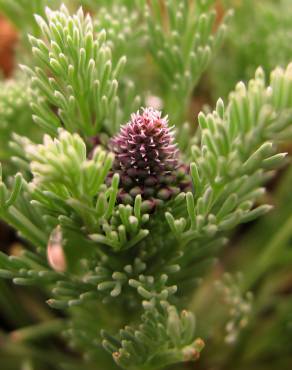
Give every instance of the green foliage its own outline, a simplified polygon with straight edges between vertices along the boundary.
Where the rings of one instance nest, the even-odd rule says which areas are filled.
[[[130,10],[121,4],[114,4],[111,8],[104,6],[99,9],[98,14],[94,19],[94,29],[98,32],[104,29],[107,35],[107,44],[112,50],[112,58],[115,63],[125,54],[132,62],[127,66],[132,69],[135,64],[135,59],[141,59],[142,55],[138,56],[139,52],[142,52],[143,42],[142,28],[139,24],[139,12]]]
[[[211,80],[213,96],[226,96],[233,85],[235,81],[241,80],[246,81],[251,78],[256,68],[261,65],[267,74],[277,65],[284,66],[291,61],[291,25],[290,21],[292,13],[291,4],[290,0],[262,0],[258,1],[246,0],[242,1],[230,0],[221,1],[227,10],[229,8],[234,8],[234,16],[230,23],[225,45],[218,54],[216,61],[212,66],[212,73]]]
[[[214,1],[204,2],[166,1],[164,6],[157,0],[151,2],[151,6],[147,6],[145,15],[147,22],[147,31],[149,42],[149,47],[154,60],[158,67],[159,71],[158,76],[163,79],[161,85],[162,89],[162,94],[165,100],[165,109],[173,120],[178,124],[184,117],[185,111],[191,94],[201,75],[207,67],[212,55],[218,48],[221,44],[226,31],[226,22],[230,15],[229,13],[226,18],[214,33],[213,32],[216,13],[213,9],[209,9],[210,3]]]
[[[113,353],[113,358],[118,365],[126,369],[151,369],[154,367],[162,367],[175,362],[189,361],[198,358],[204,346],[204,342],[199,338],[192,342],[195,323],[193,315],[187,311],[182,311],[179,316],[176,308],[164,301],[157,304],[144,301],[145,312],[142,316],[142,323],[137,330],[130,327],[126,327],[120,330],[119,341],[106,333],[102,333],[104,338],[103,345],[110,353]],[[156,332],[152,329],[157,328]]]
[[[31,111],[29,103],[28,90],[29,90],[28,81],[18,76],[14,79],[4,81],[0,81],[0,129],[1,141],[0,157],[2,160],[6,160],[10,157],[12,153],[8,145],[12,132],[15,132],[19,134],[25,134],[28,136],[36,135],[36,129],[31,124],[32,119],[31,116]]]
[[[18,204],[30,200],[36,218],[39,213],[47,225],[41,230],[48,230],[60,225],[62,234],[61,241],[69,271],[62,278],[56,273],[45,272],[41,269],[32,270],[28,265],[22,265],[20,274],[14,269],[22,264],[3,257],[2,277],[13,277],[16,284],[30,284],[42,277],[39,281],[59,281],[53,292],[56,297],[48,302],[55,308],[64,308],[77,305],[85,308],[87,300],[91,301],[100,296],[107,302],[121,296],[123,303],[127,296],[131,297],[131,305],[138,306],[141,297],[148,300],[158,299],[163,300],[168,299],[178,292],[185,295],[194,282],[204,271],[220,246],[226,241],[221,235],[241,222],[246,222],[265,213],[271,207],[264,205],[252,207],[263,192],[262,184],[267,178],[266,171],[278,167],[284,159],[283,155],[275,154],[275,149],[270,140],[279,138],[289,130],[287,116],[291,110],[289,97],[292,89],[291,65],[286,70],[276,69],[271,75],[271,87],[265,85],[263,71],[258,69],[255,79],[249,82],[248,89],[241,83],[231,95],[228,105],[224,108],[223,102],[219,99],[215,111],[206,115],[200,114],[199,119],[201,130],[201,147],[193,146],[192,155],[195,160],[191,165],[194,193],[181,194],[167,205],[165,222],[160,210],[151,216],[143,212],[141,196],[137,196],[133,207],[116,204],[118,185],[118,175],[114,176],[110,187],[104,184],[113,159],[112,155],[98,146],[91,155],[91,159],[87,159],[85,142],[78,135],[59,130],[58,139],[44,138],[44,145],[35,145],[27,140],[16,137],[30,166],[33,178],[30,185],[17,177],[10,195],[3,184],[2,207],[3,218],[15,226],[21,222],[22,234],[38,246],[45,244],[46,236],[42,233],[36,233],[28,224],[27,215]],[[137,359],[138,344],[130,351],[129,344],[122,343],[119,358],[123,366],[137,366],[136,362],[145,364],[146,368],[156,368],[160,366],[159,360],[152,362],[152,348],[145,352],[141,358]],[[172,348],[176,354],[172,361],[182,360],[181,343]],[[21,183],[27,191],[26,198],[21,193]],[[164,237],[162,230],[166,230],[168,222],[170,233]],[[170,283],[175,282],[174,286],[166,284],[168,279],[166,273],[171,275]],[[82,243],[85,249],[81,252],[75,244]],[[134,251],[130,254],[123,252],[130,248]],[[131,352],[129,359],[123,352]],[[138,296],[133,295],[133,289],[137,290]],[[149,320],[147,313],[142,320]],[[164,275],[161,262],[163,257]],[[145,222],[148,229],[142,228]],[[184,347],[190,345],[183,341]],[[83,255],[82,266],[80,259]]]
[[[80,8],[73,16],[63,4],[57,12],[47,8],[35,16],[39,31],[29,37],[32,48],[32,61],[21,69],[29,76],[30,88],[26,79],[1,83],[0,110],[0,127],[11,141],[9,146],[13,162],[19,170],[15,177],[0,178],[0,218],[14,228],[26,245],[18,255],[0,252],[0,276],[22,286],[36,285],[45,293],[50,308],[62,310],[65,315],[50,331],[48,325],[26,329],[17,334],[30,339],[60,330],[73,350],[84,353],[89,362],[89,369],[100,367],[151,370],[167,367],[179,362],[196,361],[203,347],[205,339],[216,343],[216,328],[229,321],[226,340],[234,345],[229,359],[235,359],[237,342],[255,322],[257,296],[252,310],[250,290],[274,264],[278,248],[284,248],[291,233],[290,218],[270,243],[245,281],[229,277],[223,278],[222,293],[231,311],[231,317],[225,313],[215,329],[202,325],[217,309],[205,308],[196,328],[193,312],[185,310],[193,295],[203,302],[198,286],[236,226],[254,220],[271,209],[264,197],[266,182],[272,178],[275,170],[287,163],[286,153],[281,153],[281,142],[291,138],[292,96],[292,65],[274,69],[268,82],[262,68],[258,68],[253,79],[246,83],[238,83],[226,102],[219,98],[214,110],[206,109],[198,116],[199,128],[191,139],[191,129],[183,122],[192,91],[221,42],[226,30],[226,19],[215,28],[214,1],[172,1],[162,2],[154,1],[85,2],[96,14],[89,15]],[[177,153],[191,181],[191,191],[182,191],[152,208],[142,192],[133,198],[133,204],[123,204],[119,198],[121,173],[116,170],[109,140],[148,94],[157,93],[177,132],[179,146],[183,153]],[[41,145],[35,135],[28,135],[32,116],[44,134]],[[62,358],[62,369],[75,369],[81,366]],[[142,153],[134,153],[131,138],[135,133],[130,131],[127,146],[136,159]],[[284,304],[279,319],[286,322],[290,304]],[[103,354],[102,347],[111,354],[114,362]],[[130,171],[134,163],[128,163],[124,171]],[[142,66],[146,71],[140,79]],[[217,342],[223,342],[224,332]],[[161,140],[158,129],[156,140]],[[147,134],[139,132],[141,139]],[[153,59],[156,69],[150,64]]]
[[[165,108],[175,122],[179,122],[184,116],[191,92],[205,69],[212,55],[221,43],[226,29],[226,20],[222,23],[213,36],[212,29],[216,13],[203,6],[173,2],[168,4],[168,29],[166,33],[162,22],[162,7],[156,2],[145,6],[144,16],[142,11],[143,7],[139,4],[138,11],[130,10],[120,4],[111,8],[112,19],[106,6],[98,10],[98,16],[94,22],[89,15],[85,16],[81,9],[75,17],[70,17],[67,9],[63,6],[60,11],[53,12],[47,8],[47,22],[42,17],[36,16],[44,40],[29,36],[36,65],[33,69],[25,68],[32,81],[32,106],[34,113],[34,120],[48,133],[55,134],[57,127],[62,126],[71,131],[77,131],[83,135],[93,136],[101,132],[111,135],[117,130],[119,123],[138,107],[140,101],[135,92],[132,81],[122,79],[121,75],[125,62],[125,56],[131,60],[131,69],[136,65],[132,74],[138,72],[144,52],[145,46],[149,47],[151,53],[159,68],[158,78],[164,76],[163,88],[160,92],[164,98]],[[141,42],[145,27],[148,35],[144,48]],[[146,24],[141,26],[138,19],[145,16]],[[180,15],[180,21],[175,21],[176,10]],[[178,103],[176,98],[177,94],[181,97]],[[49,72],[50,78],[45,77]],[[124,108],[120,108],[120,102]]]
[[[252,310],[253,297],[251,292],[249,291],[243,294],[242,290],[242,283],[243,277],[241,274],[237,274],[237,276],[233,276],[229,274],[224,274],[222,281],[216,281],[218,290],[222,293],[225,302],[230,313],[230,317],[226,325],[226,334],[225,341],[228,343],[235,343],[240,333],[244,328],[248,325]]]
[[[149,231],[140,227],[149,220],[149,215],[141,213],[142,204],[140,195],[136,197],[134,207],[121,205],[115,208],[119,181],[118,173],[114,176],[110,188],[104,184],[106,177],[112,165],[113,153],[108,153],[97,146],[92,155],[92,159],[87,159],[85,142],[76,134],[72,135],[65,131],[59,130],[59,139],[52,140],[49,136],[45,136],[43,145],[26,144],[25,153],[30,162],[33,179],[32,188],[34,204],[39,206],[43,211],[47,208],[47,214],[50,218],[49,222],[56,226],[61,219],[67,227],[73,228],[77,231],[82,227],[92,240],[109,246],[117,250],[124,248],[130,248],[147,235]],[[74,216],[69,212],[68,208],[74,211]],[[53,209],[55,213],[55,219],[53,219]]]
[[[185,199],[185,206],[180,208],[175,212],[166,212],[166,218],[172,231],[184,245],[197,242],[197,248],[193,248],[194,253],[202,248],[202,244],[218,238],[219,235],[233,228],[238,224],[248,222],[260,216],[269,210],[270,206],[262,204],[257,206],[257,202],[264,192],[263,183],[271,176],[270,171],[280,166],[285,160],[286,153],[276,154],[275,143],[282,138],[289,137],[291,130],[290,124],[291,104],[290,96],[292,87],[291,70],[291,64],[285,70],[277,69],[272,73],[270,86],[265,87],[264,74],[261,69],[257,70],[255,79],[250,81],[247,88],[242,82],[238,84],[235,91],[230,94],[229,104],[225,108],[222,100],[218,100],[215,111],[207,114],[200,113],[199,118],[201,133],[201,147],[194,145],[192,149],[192,162],[190,166],[190,171],[194,186],[194,193],[187,193]]]
[[[46,230],[40,214],[34,209],[30,207],[29,201],[27,198],[27,194],[25,190],[27,190],[27,183],[18,172],[9,188],[4,184],[1,176],[0,190],[1,218],[11,225],[25,238],[35,245],[45,247],[47,240],[47,236],[44,230]],[[24,195],[20,200],[19,196],[23,191]]]
[[[110,48],[105,44],[106,34],[103,29],[95,36],[93,29],[93,23],[91,17],[84,14],[81,8],[75,16],[70,16],[66,7],[62,6],[60,11],[55,12],[46,8],[47,22],[40,16],[35,17],[46,41],[30,36],[33,54],[37,65],[32,69],[25,67],[25,69],[32,80],[32,108],[34,112],[34,120],[46,131],[51,134],[56,134],[57,128],[62,126],[71,131],[77,131],[88,137],[93,136],[102,131],[111,134],[116,130],[118,124],[117,119],[117,113],[119,101],[117,93],[119,77],[125,63],[126,58],[122,57],[113,65]],[[50,75],[49,80],[46,74]]]
[[[5,14],[18,29],[22,31],[38,33],[37,27],[34,20],[34,14],[43,15],[45,6],[48,5],[52,6],[57,2],[54,0],[20,0],[16,1],[10,0],[0,0],[0,8],[1,12]]]

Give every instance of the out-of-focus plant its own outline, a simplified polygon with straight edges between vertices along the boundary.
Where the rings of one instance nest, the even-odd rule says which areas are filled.
[[[34,137],[37,141],[39,138],[39,129],[33,124],[32,117],[32,111],[30,105],[29,94],[29,85],[27,80],[24,76],[16,75],[15,78],[0,81],[0,157],[3,165],[5,161],[5,168],[9,174],[12,170],[13,159],[19,162],[19,158],[13,158],[15,154],[13,147],[8,144],[12,138],[13,133],[16,133],[20,135],[25,135],[29,137]]]
[[[229,92],[235,81],[242,80],[246,81],[253,75],[253,71],[260,65],[264,68],[265,72],[269,73],[275,65],[285,66],[291,60],[292,48],[292,30],[290,21],[292,14],[292,9],[290,0],[261,0],[257,1],[247,0],[238,1],[236,0],[221,0],[217,3],[223,8],[227,9],[230,7],[234,9],[234,16],[231,22],[225,44],[212,66],[212,73],[211,78],[213,90],[213,96],[219,95],[224,96]]]

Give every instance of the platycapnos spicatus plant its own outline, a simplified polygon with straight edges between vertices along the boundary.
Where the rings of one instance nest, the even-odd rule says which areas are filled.
[[[15,23],[21,29],[33,30],[28,39],[32,50],[24,41],[25,57],[20,58],[21,69],[11,83],[1,82],[0,124],[9,142],[4,148],[5,165],[0,185],[0,215],[2,220],[16,230],[22,246],[11,252],[0,254],[0,276],[20,286],[35,286],[52,309],[41,307],[37,322],[31,322],[4,336],[6,343],[4,350],[11,368],[34,369],[123,369],[143,370],[180,368],[199,359],[209,368],[228,369],[238,357],[240,370],[250,362],[239,350],[248,347],[261,312],[272,305],[270,289],[263,284],[266,273],[291,261],[291,253],[286,250],[292,224],[291,217],[258,254],[241,267],[243,274],[220,274],[214,262],[220,256],[237,226],[252,221],[265,214],[272,208],[264,194],[266,185],[277,169],[288,163],[282,144],[291,138],[292,100],[292,65],[274,68],[268,79],[260,66],[251,81],[238,83],[225,102],[220,98],[213,108],[204,108],[198,116],[199,127],[195,132],[186,121],[193,90],[223,41],[231,13],[219,20],[214,9],[221,9],[211,1],[125,1],[84,2],[84,9],[75,10],[75,1],[62,6],[56,1],[47,9],[44,0],[34,21],[30,10],[26,18]],[[289,321],[289,299],[281,301],[275,328]],[[9,16],[27,5],[24,0],[17,5],[3,0],[0,7]],[[268,340],[251,354],[252,359],[275,347]],[[7,285],[0,285],[7,302],[12,302]],[[283,355],[282,369],[288,369],[288,356]],[[31,308],[40,300],[39,296],[32,296]],[[220,276],[215,288],[213,270]],[[272,335],[276,330],[268,326],[265,330]],[[60,343],[51,339],[57,335],[62,339]],[[292,333],[278,333],[288,339]],[[45,351],[41,340],[49,344]]]

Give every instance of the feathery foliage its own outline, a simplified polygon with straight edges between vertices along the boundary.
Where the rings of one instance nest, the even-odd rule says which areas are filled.
[[[63,326],[56,325],[56,332],[61,331],[71,347],[95,361],[101,359],[106,368],[115,368],[114,363],[125,369],[155,370],[177,363],[197,360],[208,337],[196,322],[193,313],[185,307],[235,227],[264,215],[271,209],[263,197],[266,183],[287,160],[278,143],[291,138],[292,96],[292,63],[285,68],[274,68],[268,80],[262,68],[258,68],[253,79],[247,83],[239,82],[225,103],[219,98],[213,111],[201,112],[198,117],[199,126],[192,139],[188,137],[191,130],[182,125],[190,95],[226,32],[226,19],[218,26],[214,26],[215,16],[212,1],[155,1],[137,1],[134,5],[127,1],[104,3],[92,17],[80,8],[73,16],[64,4],[56,12],[48,8],[35,17],[40,31],[29,37],[32,50],[32,62],[21,69],[28,76],[30,83],[16,82],[15,88],[6,82],[0,108],[0,124],[5,130],[16,121],[15,133],[8,132],[14,162],[19,172],[13,177],[0,180],[0,218],[17,230],[27,246],[16,256],[0,252],[0,276],[22,286],[36,285],[45,293],[49,307],[64,311]],[[239,288],[241,281],[227,276],[222,284],[226,300],[233,310],[227,329],[226,342],[236,342],[241,333],[252,322],[251,283]],[[138,90],[146,83],[130,75],[146,62],[132,54],[135,44],[144,58],[149,50],[156,67],[148,74],[155,77],[159,87],[155,92],[159,94],[169,121],[154,107],[147,107],[130,116],[146,98],[147,92]],[[26,130],[32,118],[43,134],[42,142],[18,130],[18,123]],[[103,348],[112,355],[113,363],[101,353]],[[146,36],[141,47],[140,40],[144,31]],[[93,2],[88,2],[89,8],[95,9]]]

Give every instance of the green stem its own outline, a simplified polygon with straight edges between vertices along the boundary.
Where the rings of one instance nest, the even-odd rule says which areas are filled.
[[[43,323],[37,324],[19,329],[12,332],[10,334],[12,341],[17,342],[22,342],[38,340],[41,338],[47,337],[52,335],[59,334],[66,326],[66,321],[62,319],[54,319],[56,320],[51,320]]]
[[[11,357],[14,359],[18,358],[22,358],[26,359],[29,358],[32,360],[37,360],[41,362],[49,365],[54,366],[58,363],[65,363],[69,365],[67,366],[78,364],[78,359],[73,361],[68,355],[64,355],[60,352],[55,351],[50,348],[44,350],[39,347],[34,347],[26,343],[11,341],[6,336],[0,338],[3,342],[3,345],[1,349],[6,355]],[[82,367],[80,366],[79,365],[78,370]],[[83,363],[82,368],[83,369]]]
[[[278,260],[278,256],[281,256],[280,250],[285,246],[288,240],[292,234],[292,216],[291,216],[274,236],[261,255],[260,255],[251,272],[246,275],[247,280],[245,286],[246,290],[250,290],[261,278],[272,266],[276,264]]]
[[[16,326],[20,326],[27,322],[28,318],[23,308],[19,303],[18,297],[15,294],[7,284],[5,281],[0,280],[0,302],[1,310],[7,320],[11,323]]]
[[[272,267],[276,265],[281,257],[282,257],[281,248],[285,247],[292,234],[292,215],[275,234],[253,266],[251,271],[245,274],[246,280],[244,288],[246,292],[253,289],[260,280]],[[258,309],[263,305],[259,301],[259,293],[257,296],[257,302],[254,303],[254,311],[253,318],[249,324],[248,328],[242,332],[240,340],[229,355],[225,364],[224,363],[224,368],[232,367],[235,361],[240,361],[241,354],[245,352],[245,349],[249,344],[255,329],[255,325],[258,324]]]
[[[31,360],[29,359],[27,359],[23,361],[22,365],[21,370],[34,370],[33,364]]]
[[[46,246],[48,237],[47,239],[45,233],[40,230],[26,217],[21,213],[12,205],[7,212],[2,212],[1,217],[10,225],[21,232],[23,235],[25,237],[36,246],[42,246],[42,247]]]

